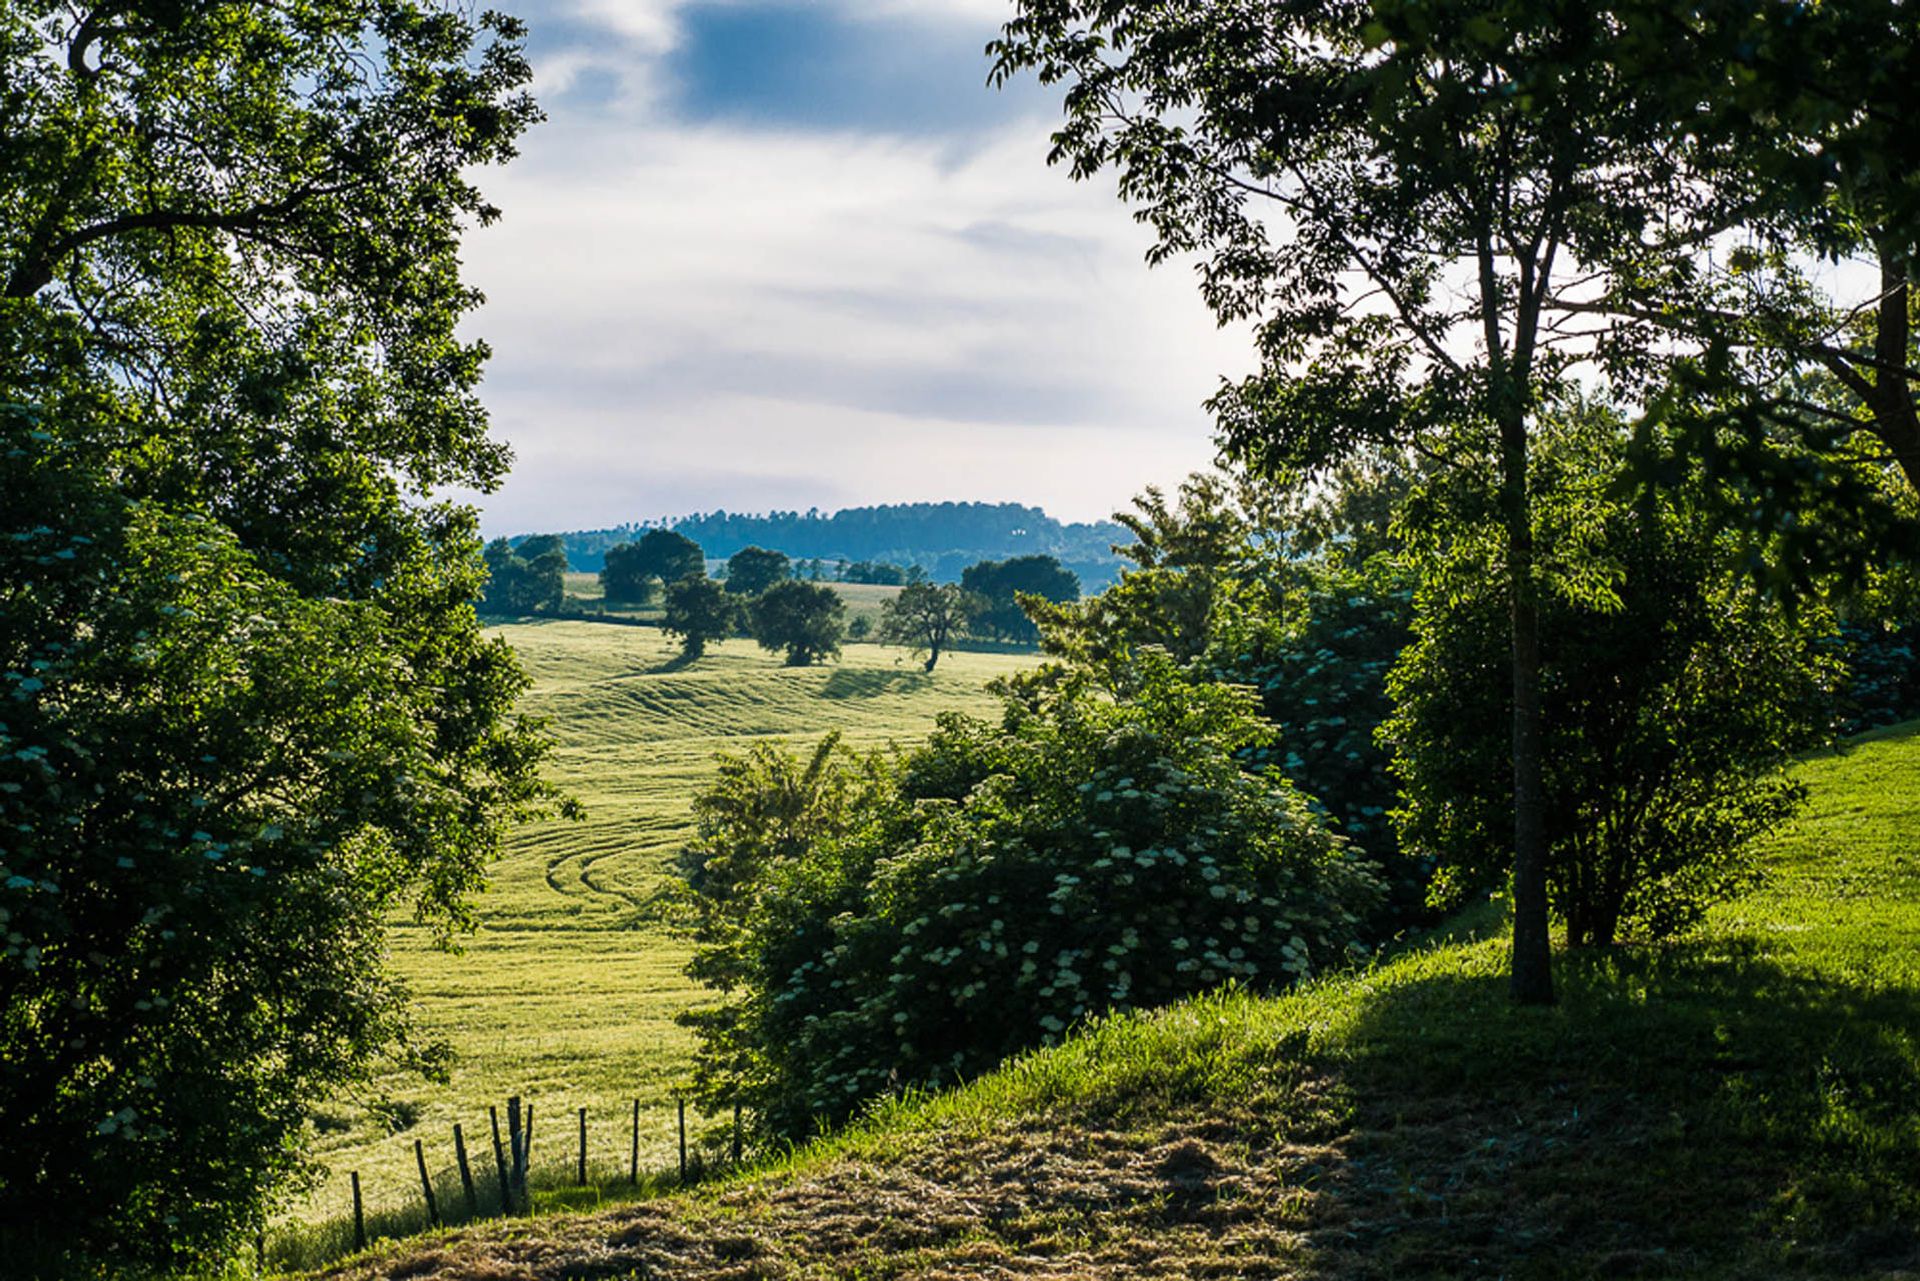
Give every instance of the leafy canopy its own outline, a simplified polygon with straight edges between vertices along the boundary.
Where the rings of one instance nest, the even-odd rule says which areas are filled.
[[[925,670],[931,673],[943,651],[955,640],[969,635],[974,620],[986,607],[985,601],[952,584],[938,585],[919,581],[905,586],[899,594],[884,605],[877,631],[880,640],[907,645],[915,655],[926,654]]]
[[[701,575],[689,575],[671,582],[665,590],[663,630],[682,637],[682,654],[688,661],[702,656],[709,641],[722,640],[733,633],[739,622],[740,604],[720,583]]]
[[[813,665],[838,656],[844,633],[844,601],[828,586],[789,580],[773,584],[746,606],[752,633],[762,648],[771,651],[785,650],[789,666]]]
[[[470,510],[427,500],[441,486],[493,487],[507,466],[476,395],[486,348],[457,332],[479,297],[459,277],[460,236],[497,216],[473,184],[535,118],[517,21],[423,0],[115,0],[89,7],[22,0],[0,7],[0,758],[0,912],[0,1102],[19,1141],[0,1176],[0,1244],[17,1262],[80,1251],[106,1267],[207,1257],[257,1228],[303,1168],[303,1105],[393,1056],[426,1065],[378,946],[384,914],[408,905],[443,937],[462,927],[505,824],[541,804],[540,742],[510,709],[522,681],[509,651],[479,634],[480,551]]]

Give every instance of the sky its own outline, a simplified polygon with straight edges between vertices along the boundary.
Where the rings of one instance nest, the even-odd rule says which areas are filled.
[[[1010,11],[1010,0],[518,0],[546,121],[524,137],[519,160],[477,178],[504,218],[466,241],[467,276],[489,299],[467,328],[494,348],[483,396],[517,463],[499,491],[478,498],[487,535],[603,527],[718,508],[751,511],[943,500],[1025,501],[1064,519],[1103,519],[1149,483],[1169,487],[1213,459],[1212,428],[1201,401],[1252,363],[1246,334],[1217,330],[1199,298],[1190,265],[1145,266],[1149,238],[1104,179],[1079,184],[1044,160],[1060,97],[1030,80],[990,89],[983,47]]]

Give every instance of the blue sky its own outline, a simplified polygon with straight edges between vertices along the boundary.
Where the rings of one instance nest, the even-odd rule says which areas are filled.
[[[999,0],[522,0],[546,123],[525,138],[520,161],[481,180],[506,217],[467,242],[468,275],[490,298],[469,328],[495,348],[485,392],[497,432],[513,444],[519,462],[503,490],[480,500],[488,533],[591,527],[717,507],[744,510],[949,499],[1034,501],[1067,518],[1103,517],[1148,483],[1173,484],[1213,454],[1202,398],[1249,361],[1244,335],[1216,332],[1184,267],[1145,268],[1146,237],[1104,183],[1076,184],[1044,162],[1058,97],[1030,82],[992,91],[982,50],[1009,9]]]

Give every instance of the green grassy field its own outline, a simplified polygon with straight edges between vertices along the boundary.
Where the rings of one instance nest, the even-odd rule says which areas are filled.
[[[597,574],[569,571],[565,576],[564,590],[570,608],[592,611],[603,609],[617,617],[657,621],[664,611],[657,600],[651,604],[605,606],[601,585]],[[901,592],[900,587],[866,584],[827,583],[841,598],[846,607],[845,622],[850,626],[859,618],[866,619],[869,627],[877,625],[883,606]]]
[[[1909,1281],[1920,1272],[1920,724],[1909,724],[1804,763],[1810,808],[1771,842],[1757,886],[1678,941],[1558,956],[1559,1005],[1518,1009],[1506,999],[1504,921],[1495,903],[1373,967],[1271,999],[1228,991],[1154,1013],[1095,1022],[1057,1049],[1030,1055],[966,1088],[891,1104],[848,1134],[727,1180],[586,1216],[523,1221],[388,1246],[328,1274],[339,1278],[812,1277],[1252,1277],[1351,1281],[1656,1277]]]
[[[768,737],[805,745],[836,729],[857,746],[914,741],[947,709],[992,710],[985,682],[1032,664],[1032,657],[951,654],[930,677],[900,649],[852,645],[840,664],[793,670],[747,641],[726,641],[693,666],[677,668],[670,640],[654,629],[553,621],[504,627],[535,683],[523,707],[548,720],[557,748],[550,774],[588,809],[585,821],[534,825],[515,834],[479,906],[482,927],[454,956],[433,949],[421,928],[397,923],[391,940],[394,963],[413,985],[424,1023],[458,1052],[450,1084],[434,1087],[395,1073],[363,1096],[335,1101],[318,1114],[318,1151],[331,1173],[295,1215],[306,1222],[340,1216],[350,1204],[345,1175],[357,1169],[370,1206],[415,1205],[420,1198],[412,1141],[423,1140],[429,1162],[443,1173],[453,1160],[451,1125],[460,1121],[477,1156],[490,1148],[486,1108],[517,1092],[535,1102],[535,1175],[571,1167],[578,1107],[588,1107],[594,1164],[625,1171],[631,1100],[642,1100],[642,1162],[663,1165],[672,1144],[670,1090],[688,1065],[690,1040],[673,1018],[699,998],[680,970],[687,950],[660,918],[658,895],[689,830],[691,801],[711,774],[714,753]],[[410,1123],[391,1131],[382,1114]]]

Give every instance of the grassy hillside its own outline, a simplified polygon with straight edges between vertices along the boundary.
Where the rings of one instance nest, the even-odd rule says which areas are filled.
[[[552,621],[504,627],[535,681],[524,707],[547,719],[558,746],[551,775],[587,806],[584,822],[549,822],[517,833],[478,908],[483,927],[455,956],[433,949],[423,930],[401,923],[393,934],[394,963],[412,981],[427,1026],[448,1039],[457,1053],[450,1084],[434,1088],[395,1073],[358,1098],[340,1100],[320,1113],[319,1150],[333,1174],[309,1199],[304,1218],[339,1216],[350,1203],[344,1175],[358,1169],[370,1206],[418,1204],[413,1139],[422,1138],[430,1164],[441,1171],[453,1162],[451,1125],[460,1120],[477,1157],[488,1143],[486,1106],[517,1092],[536,1101],[536,1166],[558,1171],[573,1158],[576,1108],[588,1106],[595,1163],[626,1169],[631,1099],[643,1101],[643,1159],[663,1162],[671,1142],[669,1089],[689,1062],[689,1037],[672,1020],[698,997],[680,971],[686,951],[660,921],[658,893],[689,830],[691,800],[709,778],[714,754],[766,736],[806,745],[835,729],[860,746],[917,740],[944,708],[991,710],[984,683],[1034,660],[990,655],[950,655],[930,678],[899,649],[851,646],[843,663],[793,670],[745,640],[720,644],[692,666],[678,666],[669,640],[653,629]]]
[[[341,1278],[1185,1276],[1318,1278],[1909,1277],[1920,1271],[1920,727],[1910,725],[1805,764],[1811,807],[1772,847],[1759,885],[1677,945],[1559,958],[1560,1005],[1519,1011],[1505,1001],[1498,913],[1391,961],[1278,1000],[1227,993],[1147,1017],[1116,1018],[955,1093],[892,1105],[861,1130],[733,1182],[583,1218],[552,1218],[397,1245],[329,1274]]]

